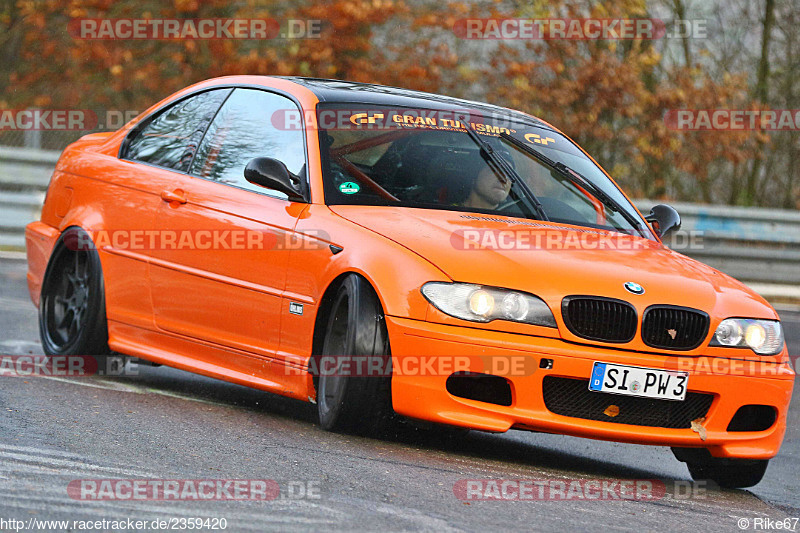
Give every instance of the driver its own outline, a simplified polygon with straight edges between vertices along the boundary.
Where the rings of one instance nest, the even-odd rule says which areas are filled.
[[[482,160],[481,169],[472,181],[471,189],[467,197],[461,204],[461,206],[479,209],[492,210],[496,209],[505,201],[509,194],[512,183],[511,180],[500,172],[495,170],[486,162]],[[515,165],[513,160],[508,152],[498,154],[504,159],[514,168]]]

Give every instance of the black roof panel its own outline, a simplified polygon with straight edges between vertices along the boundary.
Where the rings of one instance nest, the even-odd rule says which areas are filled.
[[[314,93],[321,102],[334,103],[356,103],[438,110],[474,110],[490,116],[502,116],[548,128],[550,127],[533,116],[517,111],[494,105],[425,92],[374,84],[328,79],[286,76],[272,76],[291,81],[307,88]]]

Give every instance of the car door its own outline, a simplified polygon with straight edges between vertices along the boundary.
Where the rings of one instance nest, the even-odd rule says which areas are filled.
[[[127,136],[121,149],[119,158],[107,158],[99,162],[98,169],[110,186],[93,185],[98,207],[103,209],[104,226],[108,233],[99,236],[98,245],[104,252],[104,274],[108,282],[105,289],[109,320],[154,329],[154,321],[149,282],[149,264],[153,251],[144,235],[155,230],[156,213],[175,177],[186,171],[205,131],[222,103],[233,89],[221,88],[195,93],[166,105],[143,119]]]
[[[163,330],[268,357],[278,352],[282,302],[288,256],[287,243],[292,241],[293,229],[306,204],[290,202],[284,194],[251,184],[244,179],[244,167],[254,157],[270,157],[281,160],[289,171],[305,179],[306,157],[303,131],[281,131],[272,126],[273,115],[298,108],[291,100],[278,94],[258,89],[236,88],[223,104],[208,128],[186,175],[176,175],[170,185],[173,196],[162,204],[156,219],[163,233],[174,232],[174,245],[162,245],[155,253],[151,268],[151,288],[157,326]]]

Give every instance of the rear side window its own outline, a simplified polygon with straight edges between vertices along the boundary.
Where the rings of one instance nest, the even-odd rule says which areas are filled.
[[[286,97],[260,90],[237,88],[224,104],[214,119],[200,145],[190,171],[193,175],[241,188],[266,193],[267,189],[251,184],[245,180],[243,173],[245,167],[250,160],[257,157],[268,157],[277,159],[284,163],[289,171],[305,182],[305,152],[304,135],[301,129],[279,129],[274,124],[274,118],[290,110],[297,111],[297,105]],[[285,198],[284,194],[270,190],[268,194]]]
[[[185,172],[187,171],[205,131],[221,104],[232,89],[217,89],[191,96],[176,103],[160,113],[137,132],[128,142],[124,158],[143,162]]]

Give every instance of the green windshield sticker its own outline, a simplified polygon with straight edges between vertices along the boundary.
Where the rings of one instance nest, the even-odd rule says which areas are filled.
[[[340,192],[344,194],[355,194],[360,191],[360,187],[357,183],[350,181],[342,183],[339,187]]]

